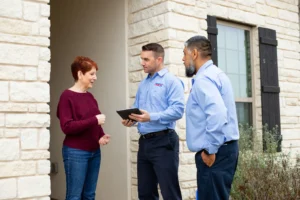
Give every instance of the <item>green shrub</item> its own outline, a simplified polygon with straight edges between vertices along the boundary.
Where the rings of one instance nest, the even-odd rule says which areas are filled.
[[[291,162],[290,154],[282,153],[277,153],[277,148],[278,138],[274,137],[276,134],[276,129],[270,131],[264,128],[263,133],[263,141],[255,140],[253,136],[257,134],[253,127],[240,125],[240,136],[239,145],[240,149],[238,165],[231,191],[231,199],[236,200],[300,200],[300,168],[295,165]],[[262,151],[262,143],[265,143],[265,151]]]

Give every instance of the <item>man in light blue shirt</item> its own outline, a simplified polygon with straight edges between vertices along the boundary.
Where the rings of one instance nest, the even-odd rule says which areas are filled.
[[[186,71],[186,76],[190,77],[195,76],[192,80],[192,86],[186,108],[186,124],[187,144],[190,151],[197,152],[195,156],[195,160],[197,168],[197,175],[198,195],[199,199],[212,200],[224,200],[229,199],[230,190],[237,164],[238,156],[238,145],[239,133],[234,96],[232,86],[230,80],[224,72],[213,64],[211,57],[212,51],[210,41],[202,36],[195,36],[186,41],[184,51],[183,59]]]
[[[150,43],[142,47],[141,58],[141,63],[145,73],[149,74],[140,84],[138,89],[133,107],[141,109],[142,115],[133,114],[129,115],[132,120],[122,120],[123,125],[129,127],[133,125],[136,120],[138,123],[138,131],[141,135],[139,141],[139,146],[137,163],[138,177],[138,195],[140,200],[159,200],[157,185],[159,184],[161,191],[164,200],[182,200],[178,177],[179,155],[179,139],[175,130],[175,122],[182,117],[184,110],[184,90],[183,83],[166,69],[163,64],[164,58],[164,50],[162,46],[156,43]]]

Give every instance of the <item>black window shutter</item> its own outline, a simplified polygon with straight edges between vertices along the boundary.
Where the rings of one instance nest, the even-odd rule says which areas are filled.
[[[208,39],[210,40],[212,47],[212,59],[215,65],[218,66],[218,62],[217,45],[217,36],[218,32],[217,25],[217,20],[215,16],[207,16],[207,26]]]
[[[259,35],[259,46],[260,64],[261,86],[262,113],[262,121],[263,125],[267,124],[269,129],[272,129],[277,126],[278,134],[277,132],[276,138],[279,142],[278,141],[277,152],[281,151],[281,144],[282,136],[281,138],[280,119],[280,115],[279,92],[280,92],[278,75],[277,48],[276,31],[270,29],[258,27]],[[265,143],[264,145],[264,151],[266,148]]]

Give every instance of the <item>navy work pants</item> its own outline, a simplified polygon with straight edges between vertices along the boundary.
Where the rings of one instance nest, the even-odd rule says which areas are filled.
[[[182,200],[178,177],[179,153],[179,140],[178,136],[174,130],[172,130],[165,134],[153,137],[147,139],[139,138],[139,145],[137,165],[138,173],[138,192],[139,200],[158,200],[159,198],[157,186],[159,184],[163,198],[165,200]]]
[[[230,142],[232,143],[222,145],[219,149],[216,155],[216,159],[214,164],[209,168],[203,161],[201,156],[202,150],[195,155],[195,159],[197,170],[198,200],[228,200],[229,198],[231,187],[236,169],[238,158],[239,151],[238,148],[238,142],[236,141]]]

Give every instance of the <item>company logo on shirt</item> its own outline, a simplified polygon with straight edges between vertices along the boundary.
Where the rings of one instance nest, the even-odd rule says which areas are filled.
[[[162,87],[164,85],[160,83],[155,83],[155,86]]]

